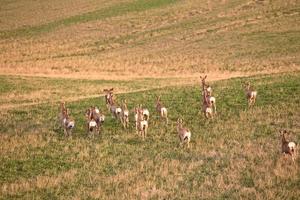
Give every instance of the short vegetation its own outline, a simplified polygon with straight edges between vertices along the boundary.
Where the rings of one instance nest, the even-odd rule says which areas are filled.
[[[201,199],[296,199],[299,195],[299,158],[293,163],[290,157],[281,155],[281,137],[279,131],[285,129],[293,133],[288,136],[295,141],[299,141],[299,117],[300,73],[291,74],[283,74],[230,79],[225,81],[211,82],[218,104],[218,112],[216,118],[207,120],[201,111],[201,85],[170,87],[134,93],[116,95],[119,102],[126,98],[130,113],[130,128],[125,130],[120,122],[112,118],[106,107],[103,96],[66,103],[76,123],[72,138],[64,136],[63,129],[56,123],[60,103],[36,105],[1,111],[0,125],[1,131],[0,193],[3,199],[15,198],[66,199],[76,198],[81,199],[89,198],[94,199]],[[84,111],[92,105],[96,105],[105,113],[106,117],[101,134],[91,138],[87,135]],[[136,135],[132,109],[139,104],[150,109],[149,129],[145,140]],[[184,125],[188,127],[192,134],[190,147],[181,146],[176,129],[177,118],[182,118]],[[243,90],[243,84],[249,80],[255,87],[259,94],[255,106],[248,108],[247,100]],[[159,95],[168,109],[169,122],[161,121],[155,107],[156,100]]]

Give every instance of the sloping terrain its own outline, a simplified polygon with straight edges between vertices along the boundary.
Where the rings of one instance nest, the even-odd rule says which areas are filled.
[[[70,77],[111,79],[145,77],[196,76],[200,73],[207,72],[230,72],[234,71],[245,72],[278,72],[295,70],[299,69],[300,42],[300,5],[298,1],[291,0],[285,1],[275,0],[271,1],[253,0],[226,0],[222,1],[204,0],[192,0],[188,1],[172,0],[108,1],[100,0],[80,1],[82,0],[70,1],[65,0],[51,3],[44,1],[8,1],[1,6],[0,13],[0,20],[4,22],[0,27],[0,74],[24,74],[50,76],[63,76]]]
[[[287,129],[290,133],[287,138],[300,144],[300,4],[298,0],[104,0],[2,0],[0,6],[0,199],[273,199],[298,199],[300,195],[300,157],[293,163],[290,157],[281,155],[280,129]],[[126,131],[109,113],[104,103],[103,89],[115,87],[116,101],[127,100],[130,111],[130,128]],[[206,120],[201,111],[201,96],[199,75],[207,74],[217,101],[218,115],[212,120]],[[89,138],[86,132],[85,110],[92,105],[98,106],[105,114],[106,118],[101,135]],[[133,110],[139,103],[150,110],[149,132],[145,142],[135,133]],[[65,101],[76,123],[73,138],[65,138],[57,121],[58,107],[60,101]],[[180,116],[192,133],[191,148],[180,147],[175,123]],[[257,104],[249,109],[242,86],[248,80],[258,92]],[[157,95],[161,95],[163,104],[168,108],[169,125],[160,121],[154,106]]]
[[[118,102],[126,98],[131,113],[130,120],[130,129],[124,130],[119,122],[111,117],[104,104],[104,98],[93,98],[67,103],[76,122],[73,138],[65,138],[56,121],[58,112],[58,104],[45,104],[0,111],[0,137],[1,141],[0,158],[0,198],[5,199],[146,199],[297,199],[300,194],[299,185],[300,176],[299,171],[300,157],[293,163],[289,156],[282,156],[279,130],[286,129],[292,132],[288,138],[298,142],[300,138],[299,100],[300,90],[300,73],[244,78],[238,78],[211,83],[217,100],[218,116],[213,120],[206,120],[200,110],[201,95],[199,85],[171,87],[129,94],[116,95]],[[96,135],[94,139],[87,137],[84,110],[91,105],[98,105],[106,115],[106,119],[101,136]],[[132,110],[137,104],[142,104],[150,110],[149,132],[145,142],[135,133]],[[190,149],[180,146],[176,130],[176,119],[182,117],[185,125],[193,132]],[[258,91],[257,104],[249,110],[241,84],[246,81],[250,81]],[[160,121],[154,107],[154,103],[157,95],[162,95],[162,101],[169,111],[169,124]]]

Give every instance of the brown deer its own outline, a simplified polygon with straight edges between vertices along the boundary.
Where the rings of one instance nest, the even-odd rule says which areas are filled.
[[[160,99],[162,98],[159,96],[157,97],[156,106],[156,111],[159,113],[160,117],[160,118],[165,119],[167,124],[168,124],[167,108],[163,106]]]
[[[121,121],[122,123],[121,115],[122,117],[122,108],[116,104],[114,99],[111,95],[109,103],[109,109],[113,118],[115,118]]]
[[[217,113],[216,108],[216,98],[212,96],[212,89],[206,82],[207,75],[203,76],[205,77],[200,76],[201,81],[202,85],[202,92],[203,100],[202,109],[204,114],[206,118],[213,118],[213,115]]]
[[[257,91],[256,91],[251,87],[250,82],[246,82],[248,83],[244,84],[244,88],[247,100],[248,100],[248,107],[253,106],[255,104],[257,95]]]
[[[63,114],[64,116],[62,123],[63,121],[63,127],[65,136],[72,136],[72,130],[73,130],[75,126],[75,122],[69,115],[69,110],[67,109],[65,109]]]
[[[137,118],[136,123],[137,133],[141,135],[143,139],[144,140],[147,135],[148,125],[148,121],[144,118],[145,116],[143,112],[143,110],[140,105],[140,107],[138,108],[136,108],[136,116]]]
[[[94,132],[97,132],[97,125],[96,121],[92,118],[92,107],[88,109],[87,109],[85,114],[87,127],[87,132],[89,136],[94,137]]]
[[[178,117],[177,124],[177,130],[180,141],[180,145],[181,145],[185,142],[186,142],[188,147],[189,149],[189,145],[191,138],[191,131],[188,129],[183,127],[182,124],[183,124],[182,119],[179,119]]]
[[[113,93],[114,88],[110,88],[112,89],[104,89],[103,91],[105,94],[104,98],[105,96],[105,102],[108,109],[109,111],[110,107],[111,103],[112,105]]]
[[[123,125],[124,128],[129,128],[129,111],[127,107],[127,103],[125,99],[122,103],[122,105],[121,110],[122,108],[121,117],[121,121]]]
[[[283,154],[287,154],[291,156],[293,162],[295,162],[296,152],[296,143],[291,141],[288,141],[286,138],[287,131],[285,130],[281,131],[280,130],[281,138],[282,148],[282,152]]]

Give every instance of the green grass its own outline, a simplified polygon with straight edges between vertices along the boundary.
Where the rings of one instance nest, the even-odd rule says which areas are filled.
[[[134,81],[128,81],[96,80],[74,79],[55,78],[33,77],[11,76],[0,75],[0,103],[5,104],[13,105],[17,105],[23,103],[47,102],[59,101],[62,99],[75,98],[79,96],[95,95],[99,95],[99,96],[103,94],[102,90],[105,88],[109,88],[113,87],[120,91],[132,91],[136,90],[149,89],[162,86],[167,82],[176,80],[176,78],[163,78],[159,80],[154,78],[142,79],[137,79]]]
[[[280,153],[280,139],[278,130],[286,128],[295,132],[290,136],[299,142],[299,114],[300,72],[292,74],[285,74],[239,78],[216,82],[212,84],[217,101],[218,116],[213,120],[205,120],[200,110],[200,86],[171,87],[136,93],[117,95],[119,99],[127,99],[130,109],[141,102],[151,112],[148,138],[144,142],[135,133],[132,116],[130,130],[123,130],[120,124],[110,117],[102,99],[96,98],[67,103],[76,122],[73,139],[64,138],[62,130],[55,125],[58,105],[40,105],[3,112],[0,119],[2,141],[0,182],[4,185],[9,185],[43,176],[52,177],[59,172],[65,172],[76,169],[76,176],[57,185],[46,187],[33,186],[32,190],[20,189],[6,191],[0,190],[2,198],[48,198],[57,199],[68,198],[135,199],[147,198],[164,199],[251,199],[263,198],[278,199],[284,197],[288,199],[296,199],[299,194],[299,158],[293,166],[289,158],[284,160]],[[98,105],[107,116],[101,136],[97,136],[93,139],[88,138],[85,131],[84,110],[91,105]],[[192,140],[190,149],[180,147],[176,131],[176,121],[177,117],[182,117],[186,126],[192,130]],[[258,91],[257,105],[248,110],[241,85],[245,81],[250,81]],[[154,107],[154,102],[157,95],[162,95],[162,101],[169,111],[170,124],[166,125],[158,120]]]

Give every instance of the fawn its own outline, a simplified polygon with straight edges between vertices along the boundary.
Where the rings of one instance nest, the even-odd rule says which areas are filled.
[[[177,123],[177,130],[180,141],[181,146],[184,142],[186,142],[189,149],[189,145],[191,137],[191,133],[189,129],[183,127],[182,124],[183,122],[181,121],[183,120],[178,118]]]
[[[163,106],[160,100],[162,98],[159,96],[157,97],[156,106],[156,110],[159,114],[161,119],[162,118],[165,119],[167,124],[168,124],[167,108]]]

